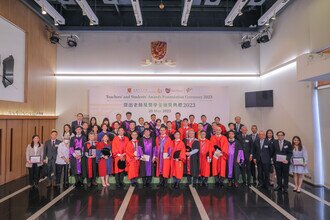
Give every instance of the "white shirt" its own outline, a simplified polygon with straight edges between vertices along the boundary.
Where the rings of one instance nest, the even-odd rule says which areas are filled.
[[[38,147],[38,145],[34,145],[33,147],[35,155],[37,155]]]
[[[65,142],[61,142],[58,147],[58,151],[56,160],[56,164],[65,165],[66,163],[62,157],[69,158],[69,143],[67,147],[64,143]]]

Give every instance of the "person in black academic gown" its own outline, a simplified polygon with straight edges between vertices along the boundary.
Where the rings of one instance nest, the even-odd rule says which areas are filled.
[[[200,145],[199,141],[195,137],[195,133],[193,129],[189,129],[191,130],[188,130],[188,136],[184,141],[184,143],[186,147],[186,154],[187,158],[186,162],[184,166],[184,173],[187,177],[188,182],[187,186],[191,185],[193,181],[193,187],[194,187],[198,184],[198,180],[200,172]]]

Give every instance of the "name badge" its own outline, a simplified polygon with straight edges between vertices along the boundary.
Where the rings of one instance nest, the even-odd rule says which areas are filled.
[[[288,148],[287,144],[286,146],[285,144],[284,149]]]
[[[248,141],[250,140],[245,140],[246,143],[250,142]]]
[[[268,148],[268,145],[264,145],[264,148]]]

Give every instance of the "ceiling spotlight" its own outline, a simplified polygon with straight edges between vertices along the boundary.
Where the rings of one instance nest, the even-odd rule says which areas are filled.
[[[50,38],[49,39],[52,44],[56,44],[59,43],[60,38],[58,34],[56,32],[52,32]]]
[[[54,25],[57,26],[59,25],[57,21],[54,21]]]
[[[42,10],[42,14],[45,15],[48,13],[46,11],[43,5]]]
[[[271,34],[270,31],[269,31],[262,33],[257,39],[257,43],[264,43],[268,42],[271,38]]]
[[[276,20],[276,15],[274,13],[274,16],[270,19],[275,20]]]
[[[246,40],[241,43],[241,47],[242,49],[246,49],[251,47],[251,41],[250,40]]]
[[[90,22],[90,26],[93,26],[95,24],[92,22]]]
[[[270,24],[268,20],[265,24],[267,26],[271,25]]]
[[[67,39],[67,45],[70,47],[76,47],[77,46],[77,42],[75,38],[73,36],[69,36]]]
[[[231,27],[233,26],[233,22],[231,22],[227,25]]]

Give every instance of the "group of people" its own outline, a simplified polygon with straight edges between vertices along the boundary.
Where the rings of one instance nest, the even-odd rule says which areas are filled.
[[[26,155],[30,184],[38,188],[40,172],[40,167],[45,166],[47,169],[48,187],[60,185],[62,173],[63,177],[63,184],[68,187],[68,173],[75,177],[75,186],[82,186],[85,178],[88,186],[97,185],[96,176],[101,178],[103,187],[109,186],[109,175],[115,175],[116,185],[119,189],[124,186],[124,175],[128,176],[132,186],[136,186],[138,178],[142,178],[143,187],[150,187],[153,177],[160,177],[158,187],[166,187],[168,179],[172,178],[172,188],[179,188],[180,181],[185,175],[187,179],[187,186],[207,186],[208,178],[214,176],[216,186],[224,187],[224,180],[228,179],[228,187],[238,187],[240,174],[244,185],[248,186],[252,184],[269,190],[272,185],[276,191],[287,192],[289,173],[293,173],[295,183],[294,192],[300,192],[304,174],[308,173],[307,164],[307,153],[299,136],[294,136],[291,142],[285,139],[285,131],[276,131],[276,140],[273,130],[259,131],[256,125],[251,125],[251,133],[248,135],[248,128],[241,123],[241,118],[237,116],[234,123],[229,123],[227,127],[220,123],[220,118],[216,116],[212,124],[208,124],[206,115],[202,115],[200,123],[195,122],[195,115],[181,119],[181,114],[177,112],[173,121],[169,120],[168,116],[163,116],[163,120],[157,118],[155,114],[150,115],[150,122],[145,122],[144,118],[140,117],[137,124],[132,118],[132,112],[126,112],[126,120],[122,121],[121,114],[116,114],[116,120],[112,123],[105,117],[99,126],[95,117],[91,117],[89,123],[83,121],[83,113],[77,113],[77,119],[70,124],[64,124],[61,140],[59,140],[57,131],[53,130],[49,139],[42,146],[38,135],[33,136],[32,143],[27,146]],[[277,181],[276,188],[274,184],[275,174]]]

